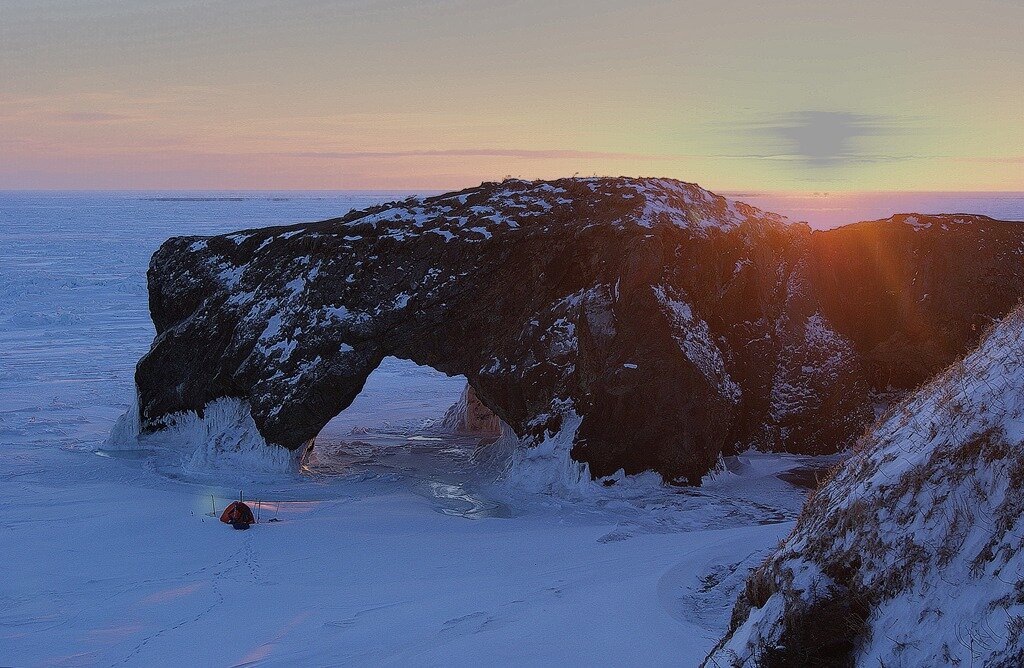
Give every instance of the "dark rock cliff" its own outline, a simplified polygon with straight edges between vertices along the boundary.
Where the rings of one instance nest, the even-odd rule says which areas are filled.
[[[386,355],[399,357],[467,378],[476,397],[528,444],[578,415],[572,455],[596,476],[653,469],[670,479],[697,483],[723,452],[753,446],[805,452],[834,451],[848,446],[870,419],[874,392],[918,385],[976,341],[980,326],[1006,313],[1024,290],[1023,227],[975,216],[897,218],[822,233],[682,182],[659,179],[602,178],[533,182],[511,180],[435,197],[411,199],[316,223],[252,230],[214,237],[171,238],[154,255],[149,272],[150,306],[158,336],[138,366],[139,416],[143,431],[160,430],[169,417],[226,397],[245,401],[265,442],[296,450],[355,398],[367,377]]]

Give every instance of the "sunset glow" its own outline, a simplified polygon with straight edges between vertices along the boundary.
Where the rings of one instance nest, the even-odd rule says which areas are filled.
[[[448,189],[513,175],[528,178],[590,174],[659,175],[695,181],[715,190],[1024,191],[1024,4],[1005,0],[825,4],[786,0],[774,3],[575,2],[431,0],[244,2],[78,0],[11,0],[0,6],[0,188],[151,189],[161,188]]]

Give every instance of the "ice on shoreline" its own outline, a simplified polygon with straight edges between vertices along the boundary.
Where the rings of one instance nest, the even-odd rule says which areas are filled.
[[[292,452],[279,445],[267,443],[255,425],[247,402],[231,398],[221,398],[204,406],[202,418],[195,412],[178,413],[163,418],[164,430],[148,434],[141,433],[137,401],[116,422],[104,446],[106,450],[155,449],[170,449],[179,452],[183,458],[182,469],[185,474],[204,475],[220,472],[239,475],[254,473],[265,474],[297,472],[305,447]]]

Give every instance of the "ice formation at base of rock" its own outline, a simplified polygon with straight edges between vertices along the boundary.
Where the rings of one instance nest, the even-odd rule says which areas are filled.
[[[177,413],[164,417],[164,429],[154,433],[143,433],[140,429],[137,407],[133,406],[117,420],[104,448],[111,450],[149,449],[166,448],[179,452],[183,458],[182,467],[186,473],[199,474],[226,471],[234,473],[284,473],[297,471],[305,448],[293,451],[265,441],[254,423],[248,403],[240,400],[227,398],[213,401],[204,408],[201,416],[195,412]]]

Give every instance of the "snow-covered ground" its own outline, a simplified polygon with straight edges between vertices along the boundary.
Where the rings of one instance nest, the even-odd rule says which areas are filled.
[[[166,237],[324,218],[390,198],[394,194],[39,194],[0,194],[0,549],[4,566],[0,590],[0,665],[414,665],[527,664],[696,665],[724,633],[735,594],[745,577],[790,530],[804,492],[778,475],[806,464],[799,458],[751,454],[737,459],[701,489],[670,489],[643,477],[607,487],[592,483],[551,485],[552,493],[537,493],[546,462],[520,462],[510,475],[472,461],[472,441],[438,438],[431,425],[458,396],[463,380],[390,359],[372,376],[357,403],[330,424],[318,442],[319,458],[304,474],[251,478],[224,471],[184,471],[172,451],[115,452],[102,447],[117,417],[131,406],[133,368],[153,337],[146,304],[145,271],[150,255]],[[210,517],[241,490],[247,499],[261,499],[261,523],[246,532],[234,531]]]

